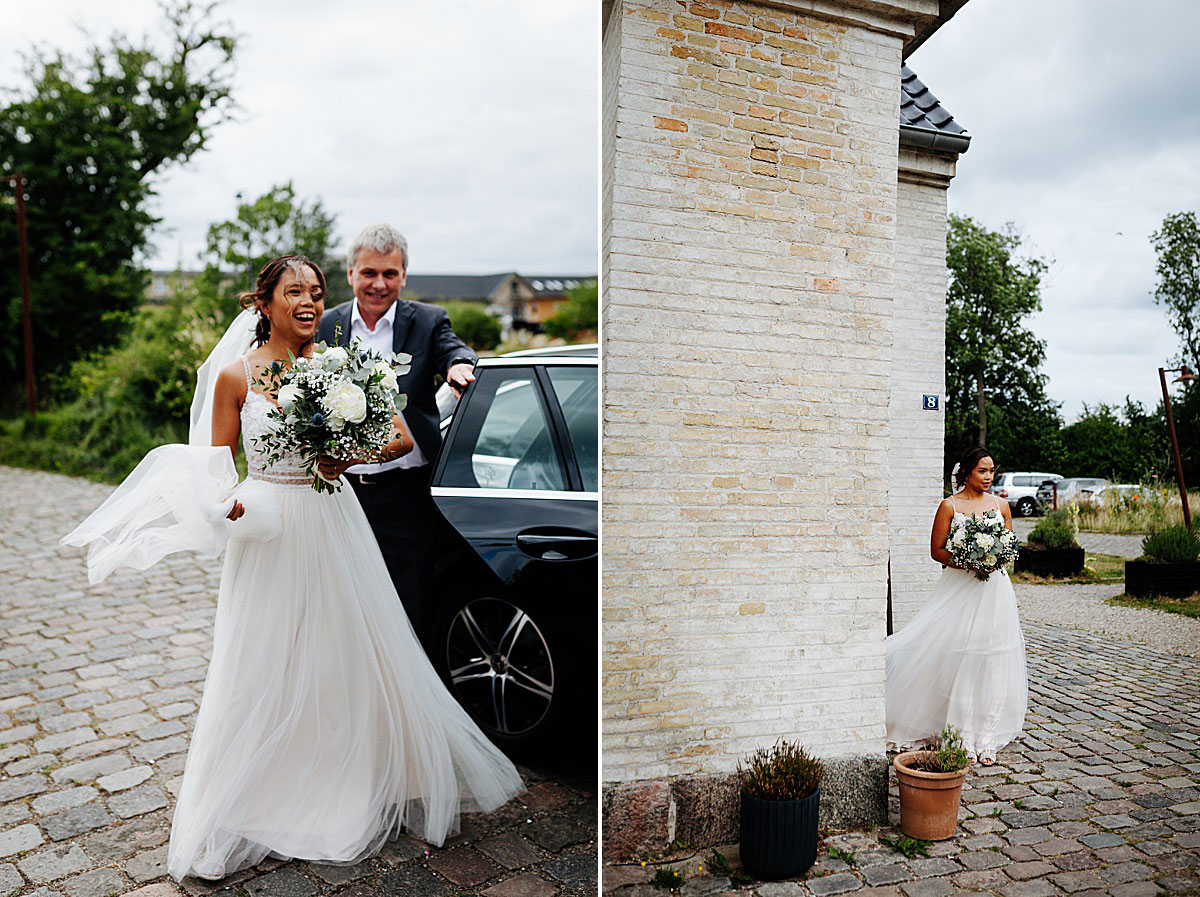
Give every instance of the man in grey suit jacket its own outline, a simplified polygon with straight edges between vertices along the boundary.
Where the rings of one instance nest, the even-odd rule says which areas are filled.
[[[441,445],[434,376],[440,373],[457,393],[471,383],[477,355],[454,334],[444,308],[398,298],[406,279],[408,252],[404,236],[386,223],[366,227],[349,246],[347,278],[356,298],[326,312],[319,323],[317,339],[346,346],[357,337],[365,347],[381,352],[403,352],[412,356],[410,372],[399,379],[400,390],[408,397],[403,416],[416,444],[410,454],[383,464],[355,465],[345,472],[369,520],[397,590],[417,634],[424,640],[426,623],[421,614],[421,601],[429,588],[432,569],[433,505],[429,490],[430,469]]]

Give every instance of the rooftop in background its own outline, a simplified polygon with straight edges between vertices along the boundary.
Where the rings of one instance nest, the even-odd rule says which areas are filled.
[[[524,275],[537,294],[550,293],[560,293],[577,287],[588,282],[597,280],[596,275]]]
[[[414,274],[408,276],[403,291],[406,296],[414,296],[424,299],[453,299],[483,301],[491,299],[497,291],[515,276],[515,271],[495,274],[479,275],[460,275]]]
[[[902,145],[958,153],[965,152],[969,146],[970,136],[908,66],[903,64],[901,71],[900,119],[900,137]]]

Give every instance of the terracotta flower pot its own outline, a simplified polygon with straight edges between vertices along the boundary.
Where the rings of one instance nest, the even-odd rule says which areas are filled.
[[[967,768],[954,772],[927,772],[911,768],[923,758],[926,752],[911,751],[898,754],[893,762],[899,784],[900,798],[901,828],[904,834],[912,838],[930,841],[944,840],[953,837],[956,831],[962,787],[967,773]]]

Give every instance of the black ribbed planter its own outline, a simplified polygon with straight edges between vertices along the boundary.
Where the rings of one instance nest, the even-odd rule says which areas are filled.
[[[1026,545],[1022,545],[1015,562],[1015,572],[1027,572],[1033,575],[1055,577],[1075,575],[1083,571],[1085,560],[1085,552],[1083,548],[1050,549]]]
[[[753,797],[743,790],[741,794],[740,827],[740,859],[745,868],[758,878],[769,880],[796,876],[812,866],[816,858],[818,831],[819,788],[807,797],[797,800],[768,801]]]
[[[1158,596],[1177,597],[1186,597],[1200,592],[1200,562],[1182,563],[1163,563],[1139,560],[1131,560],[1125,562],[1125,589],[1127,594],[1142,597]]]

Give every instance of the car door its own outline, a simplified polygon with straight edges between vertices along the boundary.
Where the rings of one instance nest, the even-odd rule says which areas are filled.
[[[552,704],[565,693],[594,690],[598,536],[597,506],[598,410],[595,361],[573,364],[564,360],[561,365],[481,365],[451,424],[432,479],[432,498],[448,526],[440,534],[436,563],[435,618],[431,654],[461,702],[493,737],[519,739],[545,727]]]

